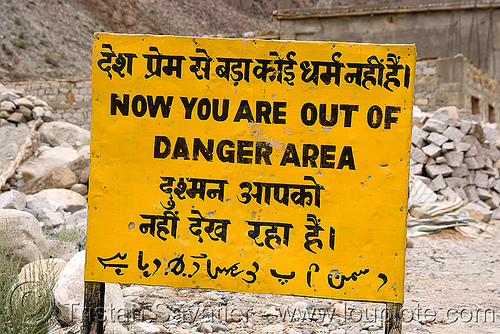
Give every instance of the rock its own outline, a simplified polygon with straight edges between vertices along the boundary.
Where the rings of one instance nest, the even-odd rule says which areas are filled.
[[[432,143],[422,148],[422,151],[428,156],[432,158],[434,158],[438,157],[441,153],[441,148],[438,146]]]
[[[264,315],[265,316],[279,316],[280,314],[280,313],[274,306],[270,306],[269,308],[265,310]]]
[[[11,91],[5,91],[0,94],[0,100],[3,101],[13,101],[20,98],[21,96]]]
[[[55,212],[45,208],[38,214],[38,221],[42,224],[43,222],[42,228],[44,231],[44,233],[53,236],[58,235],[64,227],[65,222],[65,218],[63,212],[59,211]]]
[[[431,118],[430,119],[429,118],[421,129],[429,132],[432,132],[443,133],[447,126],[445,123],[436,119]]]
[[[46,123],[54,121],[54,115],[50,109],[44,108],[44,111],[42,117],[41,115],[42,120]]]
[[[445,153],[444,157],[446,158],[446,163],[451,167],[460,167],[463,162],[464,157],[464,153],[462,152],[451,151],[446,153]]]
[[[461,142],[456,144],[456,151],[464,152],[468,151],[471,147],[472,145],[468,143],[464,142]]]
[[[500,151],[496,148],[492,148],[487,150],[487,154],[491,159],[491,160],[495,162],[499,160],[500,158]]]
[[[496,128],[496,124],[488,123],[482,127],[485,137],[490,143],[490,148],[494,148],[495,147],[499,137],[499,133],[497,129]]]
[[[473,123],[471,128],[470,129],[467,133],[467,134],[472,136],[476,138],[478,141],[482,143],[486,139],[485,136],[483,129],[481,125],[477,123]]]
[[[478,186],[477,191],[477,193],[479,197],[482,201],[487,201],[492,199],[492,196],[489,191],[483,188],[479,188]]]
[[[125,310],[130,313],[140,309],[140,308],[139,304],[135,302],[136,298],[137,297],[131,296],[127,296],[129,297],[124,297],[124,300]]]
[[[428,160],[429,159],[427,155],[421,149],[417,147],[413,147],[410,154],[410,158],[414,160],[416,162],[421,164],[425,164]]]
[[[50,147],[40,148],[41,152],[38,157],[31,159],[21,165],[19,171],[22,175],[25,182],[37,177],[41,177],[42,176],[53,168],[65,165],[69,162],[74,160],[80,156],[78,154],[74,149],[60,146],[52,148]]]
[[[261,331],[263,333],[281,333],[285,328],[285,326],[281,324],[275,324],[273,325],[269,325],[262,328]]]
[[[419,127],[414,125],[412,128],[411,141],[415,146],[420,148],[424,146],[425,146],[425,140],[429,134],[429,132],[423,130]]]
[[[0,173],[8,168],[11,162],[16,156],[18,154],[19,148],[24,143],[25,139],[28,134],[29,129],[23,129],[15,127],[0,127]]]
[[[88,186],[84,184],[79,183],[74,185],[70,188],[70,190],[80,194],[80,195],[85,196],[88,194]]]
[[[432,132],[427,138],[426,140],[431,143],[433,143],[438,146],[442,146],[448,139],[448,138],[438,133],[434,132]]]
[[[437,165],[438,164],[446,164],[447,162],[446,158],[442,156],[437,157],[435,160]]]
[[[41,107],[49,105],[44,101],[38,98],[35,98],[33,102],[34,106],[37,107],[37,106]]]
[[[58,240],[48,239],[47,241],[49,248],[49,253],[51,257],[56,257],[68,261],[76,254],[80,251],[79,247],[76,243],[72,242]]]
[[[492,210],[496,209],[500,207],[500,194],[499,194],[495,191],[491,191],[491,199],[487,200],[485,200]]]
[[[56,305],[56,316],[59,322],[64,326],[69,326],[82,319],[84,288],[84,274],[85,252],[81,251],[70,260],[62,271],[53,291]],[[119,310],[124,310],[124,303],[123,298],[119,284],[113,284],[107,283],[105,287],[105,304],[104,308],[106,313],[106,319],[111,322],[115,321]]]
[[[422,175],[423,171],[423,164],[418,163],[416,164],[410,165],[410,172],[414,175]]]
[[[55,122],[45,123],[40,126],[39,130],[40,138],[41,142],[45,142],[50,144],[52,146],[59,146],[65,143],[69,143],[71,146],[76,147],[83,145],[88,145],[90,142],[90,132],[75,125],[69,123],[57,121]]]
[[[13,209],[22,211],[25,207],[26,206],[27,198],[25,194],[17,190],[11,190],[7,192],[5,192],[0,194],[0,209]]]
[[[24,116],[22,112],[20,112],[16,111],[11,114],[10,115],[7,119],[9,121],[15,123],[24,123],[26,122],[26,118]]]
[[[75,212],[70,216],[66,219],[65,226],[66,232],[72,234],[76,235],[76,241],[81,251],[85,248],[86,238],[87,216],[87,209],[83,209]]]
[[[21,112],[25,118],[26,119],[28,120],[32,118],[32,110],[26,107],[22,106],[20,107],[19,108],[19,112]]]
[[[122,293],[124,297],[141,295],[146,293],[146,289],[144,287],[140,286],[129,286],[131,287],[126,287],[122,289]],[[157,299],[158,301],[160,300],[158,299]]]
[[[66,265],[66,261],[60,259],[54,258],[31,262],[24,266],[21,270],[18,276],[18,279],[20,283],[28,281],[32,281],[37,282],[41,279],[47,282],[53,282],[55,283],[58,279],[62,270],[63,270]]]
[[[69,205],[64,209],[65,211],[70,213],[74,213],[76,212],[87,208],[87,205],[84,205],[77,204],[73,205]]]
[[[131,334],[148,334],[161,333],[160,329],[154,325],[146,322],[138,322],[133,325],[131,332]]]
[[[32,195],[28,195],[27,197],[26,195],[26,208],[27,208],[36,212],[37,216],[43,213],[45,209],[54,212],[58,211],[61,205],[57,202],[49,199],[48,198],[40,197]]]
[[[445,186],[447,186],[444,179],[442,175],[439,175],[433,179],[429,185],[430,188],[435,192],[436,192],[447,187]]]
[[[212,333],[213,331],[212,326],[210,324],[206,323],[200,323],[197,327],[197,331],[201,333]]]
[[[454,142],[447,142],[442,145],[442,151],[445,153],[449,151],[454,151],[456,148],[456,146]]]
[[[474,175],[474,177],[473,184],[481,188],[488,188],[488,175],[485,174],[479,171],[476,171]]]
[[[90,154],[88,158],[84,156],[80,156],[74,160],[68,163],[68,166],[75,174],[78,177],[79,183],[86,184],[88,183],[89,177],[89,176]]]
[[[453,171],[449,166],[445,165],[426,165],[424,169],[427,174],[432,178],[434,178],[438,176],[438,175],[442,175],[444,177],[451,175]]]
[[[468,169],[472,170],[480,168],[478,162],[477,164],[477,160],[473,157],[467,157],[469,158],[464,158],[464,162]]]
[[[78,154],[82,156],[86,159],[90,160],[90,145],[81,145],[77,150]]]
[[[444,132],[443,131],[443,136],[454,142],[460,142],[465,135],[465,133],[453,126],[448,126]]]
[[[35,217],[29,213],[10,209],[0,209],[0,248],[8,253],[8,257],[15,261],[19,261],[20,265],[23,266],[31,262],[42,259],[48,252],[48,246],[39,224]]]
[[[33,194],[45,189],[58,188],[63,188],[67,189],[70,188],[78,182],[78,178],[69,167],[65,166],[59,166],[52,169],[43,175],[39,177],[34,178],[25,183],[20,189],[20,190],[26,194]]]
[[[464,190],[470,202],[476,202],[480,200],[475,186],[468,186],[464,188]]]
[[[217,323],[212,323],[210,324],[212,328],[215,333],[218,333],[222,331],[222,332],[226,332],[228,329],[229,328],[221,324]]]
[[[465,153],[465,157],[475,157],[478,153],[478,151],[477,146],[473,145],[472,144],[468,151]]]
[[[28,108],[33,110],[34,106],[33,102],[26,98],[18,98],[13,101],[13,103],[19,107],[23,106]]]
[[[104,334],[129,334],[129,331],[119,323],[107,323],[105,327]]]
[[[462,188],[468,185],[467,181],[463,178],[459,177],[455,177],[451,176],[453,177],[447,177],[445,180],[447,186],[453,188]]]
[[[449,186],[438,191],[438,194],[445,196],[446,198],[455,197],[453,198],[460,197],[460,196],[451,188]]]
[[[172,314],[172,311],[168,308],[166,300],[157,298],[153,303],[151,307],[151,309],[157,316],[162,318],[164,319]]]
[[[0,102],[0,111],[5,111],[9,113],[13,112],[16,108],[16,106],[13,102],[9,101],[4,101]]]
[[[87,202],[85,198],[79,194],[67,189],[47,189],[35,194],[36,196],[46,198],[58,202],[63,210],[66,210],[69,206],[87,207]]]
[[[492,217],[493,212],[490,210],[482,206],[475,203],[468,203],[465,207],[465,209],[469,214],[471,217],[477,221],[484,222],[486,223],[490,221]]]
[[[37,106],[32,109],[32,115],[33,119],[37,119],[41,117],[43,117],[44,113],[45,113],[45,109],[44,108],[40,106]]]

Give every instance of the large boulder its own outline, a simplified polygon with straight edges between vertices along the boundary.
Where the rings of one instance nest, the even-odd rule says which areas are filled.
[[[81,251],[74,256],[67,264],[61,273],[58,281],[53,289],[56,306],[56,317],[63,326],[70,326],[82,320],[82,316],[84,297],[84,275],[85,251]],[[122,314],[125,307],[122,293],[119,284],[113,284],[107,283],[105,286],[105,301],[106,319],[111,322],[117,321],[117,314]]]
[[[39,177],[34,178],[25,183],[20,189],[20,190],[26,194],[33,194],[45,189],[58,188],[69,189],[79,181],[77,176],[75,174],[69,167],[65,166],[59,166],[52,169],[43,175]]]
[[[87,200],[81,195],[73,191],[65,189],[45,189],[35,194],[36,196],[48,199],[59,203],[62,209],[68,211],[76,212],[75,208],[81,209],[87,207]]]
[[[76,159],[68,163],[68,168],[70,168],[78,178],[79,183],[86,184],[88,184],[89,178],[89,174],[90,156],[84,155],[80,156]]]
[[[26,201],[26,208],[32,211],[37,213],[37,216],[43,214],[45,210],[49,210],[53,212],[55,212],[59,210],[60,206],[61,205],[57,202],[44,197],[40,197],[33,195],[28,195]]]
[[[7,253],[9,259],[19,262],[22,266],[34,261],[42,259],[48,252],[48,246],[38,221],[34,216],[26,212],[9,209],[0,209],[0,248]]]
[[[46,173],[52,169],[59,166],[63,166],[79,157],[77,151],[71,148],[59,146],[53,148],[45,146],[39,149],[40,153],[37,157],[30,159],[19,168],[19,172],[21,172],[24,180],[26,182],[34,178],[43,176]]]
[[[84,145],[88,145],[90,142],[90,132],[75,125],[65,122],[57,121],[55,122],[45,123],[40,126],[39,130],[40,140],[53,146],[59,146],[64,143],[68,143],[74,147],[78,147]]]
[[[19,283],[30,281],[37,282],[42,280],[48,283],[54,282],[55,283],[58,279],[62,271],[66,265],[66,263],[63,259],[51,258],[32,262],[24,266],[21,270],[18,276]]]
[[[27,198],[25,194],[17,190],[11,190],[7,192],[5,192],[0,194],[0,209],[13,209],[22,211],[25,207],[27,202]]]
[[[6,170],[10,164],[13,159],[17,156],[19,149],[25,140],[28,134],[29,130],[28,128],[8,127],[0,127],[0,173]]]

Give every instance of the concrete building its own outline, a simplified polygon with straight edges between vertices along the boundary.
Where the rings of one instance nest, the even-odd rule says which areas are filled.
[[[280,22],[280,39],[310,41],[330,41],[380,43],[416,43],[418,58],[415,91],[415,103],[424,110],[432,111],[441,106],[451,105],[471,110],[485,121],[500,121],[500,42],[500,0],[488,1],[473,1],[469,0],[449,1],[407,1],[403,4],[393,3],[386,5],[366,5],[362,7],[337,6],[329,8],[312,8],[297,10],[281,10],[273,13],[273,18]]]
[[[460,109],[465,109],[469,110],[474,114],[479,115],[483,121],[500,123],[500,83],[496,78],[487,74],[462,55],[458,55],[452,58],[425,59],[417,61],[416,72],[414,100],[414,104],[420,107],[422,111],[431,112],[436,110],[440,107],[453,105]]]

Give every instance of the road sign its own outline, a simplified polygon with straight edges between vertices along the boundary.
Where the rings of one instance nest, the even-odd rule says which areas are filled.
[[[415,56],[415,45],[380,45],[326,42],[301,42],[135,35],[97,34],[94,39],[92,88],[91,159],[85,277],[87,282],[113,282],[222,289],[232,291],[284,294],[402,303],[403,296],[408,178]]]

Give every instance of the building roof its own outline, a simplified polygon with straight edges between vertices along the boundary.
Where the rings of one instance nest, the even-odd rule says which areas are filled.
[[[456,10],[500,8],[500,0],[483,0],[473,1],[469,0],[436,2],[434,1],[414,1],[403,3],[380,4],[372,5],[338,6],[327,8],[313,8],[291,9],[279,10],[273,12],[273,18],[279,20],[289,20],[311,18],[318,18],[367,15],[408,13],[419,12]]]

